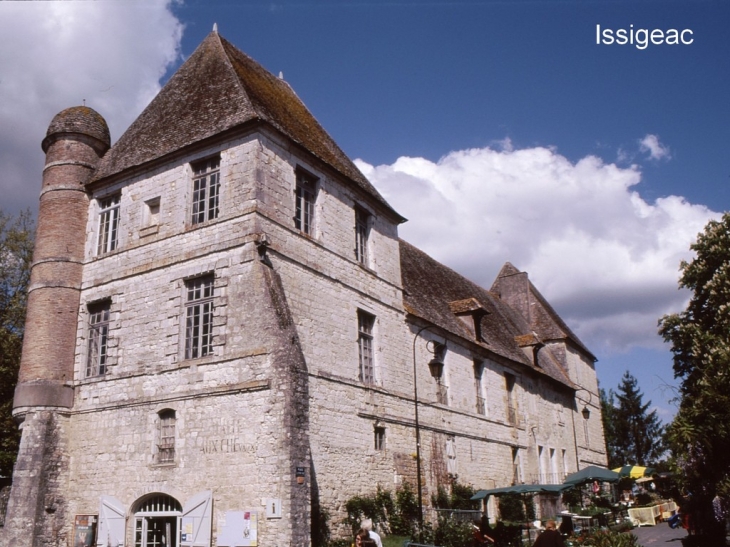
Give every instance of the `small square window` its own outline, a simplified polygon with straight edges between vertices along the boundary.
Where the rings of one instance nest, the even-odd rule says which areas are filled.
[[[147,226],[155,226],[159,224],[160,202],[160,197],[145,202],[146,207],[145,224]]]
[[[193,192],[191,224],[195,225],[218,218],[219,212],[220,176],[220,157],[214,157],[192,165],[193,171]]]

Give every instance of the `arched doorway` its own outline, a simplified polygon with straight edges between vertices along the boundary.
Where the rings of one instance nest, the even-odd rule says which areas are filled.
[[[179,547],[179,524],[182,513],[182,506],[177,500],[166,494],[156,493],[145,497],[138,502],[134,514],[134,527],[135,547]]]

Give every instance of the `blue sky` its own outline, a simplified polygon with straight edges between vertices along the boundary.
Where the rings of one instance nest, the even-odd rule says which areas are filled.
[[[280,71],[328,132],[408,221],[400,235],[487,288],[505,260],[524,270],[598,358],[597,368],[602,387],[615,388],[625,370],[632,371],[664,420],[671,418],[671,354],[655,333],[658,317],[683,308],[687,295],[676,290],[679,260],[692,258],[687,248],[706,222],[730,208],[730,118],[728,50],[730,39],[730,3],[723,1],[402,1],[308,2],[108,0],[104,2],[0,2],[0,161],[6,170],[0,181],[0,206],[7,211],[36,207],[43,159],[39,144],[54,113],[84,101],[108,119],[114,141],[217,23],[220,34],[277,75]],[[596,24],[603,29],[691,29],[692,45],[596,45]]]

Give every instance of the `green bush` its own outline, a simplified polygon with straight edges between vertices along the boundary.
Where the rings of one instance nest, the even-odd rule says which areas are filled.
[[[580,506],[582,499],[582,495],[580,487],[572,487],[562,493],[562,499],[564,504],[571,507]]]
[[[499,511],[501,520],[509,522],[520,523],[535,520],[536,516],[533,498],[529,496],[524,497],[519,494],[504,494],[499,499]]]
[[[444,547],[472,547],[473,539],[472,525],[465,522],[461,522],[451,518],[445,517],[439,517],[438,522],[438,526],[435,531],[434,536],[434,540],[435,544]]]
[[[420,518],[418,502],[416,496],[408,483],[404,483],[401,489],[396,492],[395,509],[395,514],[391,517],[390,526],[392,533],[400,535],[412,535]]]
[[[435,508],[442,509],[471,510],[475,510],[479,509],[479,500],[470,500],[477,491],[471,486],[458,483],[458,479],[454,479],[451,485],[451,493],[443,486],[438,486],[436,495],[431,497],[432,504]]]
[[[452,484],[451,501],[451,508],[461,510],[475,510],[479,509],[479,500],[470,500],[476,492],[472,486],[459,483],[456,479]]]
[[[531,496],[522,496],[519,494],[505,494],[499,497],[499,516],[501,520],[508,522],[521,523],[535,520],[535,504]]]
[[[345,522],[353,534],[358,530],[363,519],[368,518],[376,525],[392,534],[413,537],[419,518],[419,510],[416,496],[407,482],[396,492],[394,501],[391,491],[383,490],[379,487],[374,495],[355,496],[346,501],[345,508],[347,515]]]
[[[525,522],[525,511],[521,496],[518,494],[504,494],[499,499],[499,513],[502,521],[517,522]]]

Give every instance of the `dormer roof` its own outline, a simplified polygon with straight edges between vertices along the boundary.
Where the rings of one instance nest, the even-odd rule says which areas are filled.
[[[511,307],[520,313],[530,325],[530,329],[543,341],[551,341],[558,340],[568,342],[585,354],[589,358],[596,362],[595,357],[563,320],[528,278],[528,274],[519,270],[508,261],[503,266],[491,288],[491,292],[497,295]]]
[[[465,278],[407,242],[400,240],[401,270],[404,294],[404,307],[407,313],[475,344],[494,354],[529,368],[539,374],[544,375],[572,389],[576,388],[559,360],[546,348],[528,356],[520,342],[525,343],[524,347],[533,346],[538,349],[539,340],[521,314],[491,292]],[[466,313],[479,313],[481,340],[474,339],[474,334],[458,316]]]
[[[391,207],[321,126],[286,82],[272,74],[213,30],[102,159],[93,180],[97,181],[142,165],[229,130],[258,123],[267,124],[332,168],[383,206],[400,221],[406,220]]]

